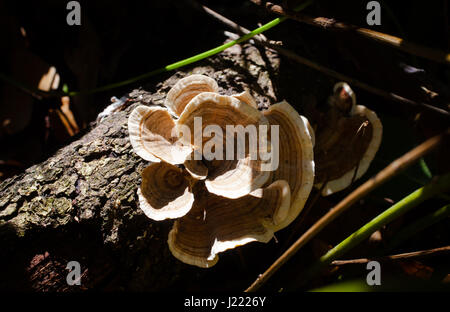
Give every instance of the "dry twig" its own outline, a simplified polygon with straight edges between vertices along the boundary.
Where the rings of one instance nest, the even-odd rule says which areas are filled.
[[[305,23],[328,30],[341,31],[347,31],[356,33],[365,37],[398,49],[413,55],[429,59],[430,60],[450,65],[450,54],[434,49],[410,42],[398,37],[386,34],[369,29],[347,24],[342,22],[338,22],[332,18],[320,17],[314,18],[285,9],[281,6],[272,3],[267,1],[257,0],[249,0],[259,6],[265,7],[270,12],[290,18],[300,22]]]
[[[412,252],[393,255],[376,258],[370,259],[365,258],[348,260],[335,260],[330,264],[336,266],[341,266],[351,264],[364,264],[374,260],[381,262],[384,262],[397,260],[401,260],[420,257],[432,256],[436,256],[445,253],[450,252],[450,246],[443,247],[437,248],[427,250]]]
[[[272,49],[289,58],[301,64],[305,65],[341,81],[345,81],[352,85],[371,93],[387,99],[396,102],[438,113],[447,117],[450,117],[450,113],[445,110],[426,103],[420,103],[391,92],[386,91],[369,85],[356,79],[340,73],[325,66],[319,64],[299,55],[294,52],[282,47],[281,45],[273,41],[260,37],[255,36],[253,39],[257,43]],[[241,34],[248,34],[250,31],[216,12],[205,6],[201,6],[204,12]]]
[[[429,139],[413,149],[394,161],[376,175],[367,181],[347,196],[326,214],[310,228],[262,274],[256,280],[245,292],[256,291],[303,246],[307,243],[336,218],[353,205],[372,191],[392,178],[405,169],[413,164],[425,155],[433,150],[445,140],[450,134],[450,128],[445,132]]]

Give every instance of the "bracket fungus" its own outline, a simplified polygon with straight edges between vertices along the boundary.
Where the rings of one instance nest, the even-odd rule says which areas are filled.
[[[266,110],[264,114],[268,119],[271,125],[279,125],[279,135],[283,138],[280,142],[279,166],[273,173],[272,180],[282,179],[287,181],[291,188],[291,207],[288,215],[284,221],[278,225],[279,229],[286,227],[298,216],[303,208],[313,186],[315,168],[313,150],[313,141],[314,135],[308,121],[305,117],[299,115],[295,109],[285,101],[272,105]]]
[[[339,82],[334,87],[334,94],[328,99],[329,109],[326,114],[322,114],[317,121],[316,140],[314,149],[316,166],[315,185],[318,189],[322,189],[322,195],[326,196],[345,189],[366,172],[380,146],[382,135],[382,124],[375,112],[364,106],[356,104],[356,97],[353,91],[347,83]]]
[[[148,217],[154,220],[160,221],[160,220],[177,218],[185,215],[191,208],[194,201],[194,197],[188,180],[183,173],[182,169],[164,162],[150,164],[142,172],[142,179],[141,186],[138,190],[138,196],[140,200],[140,207]]]
[[[174,135],[175,122],[166,109],[159,107],[149,107],[141,105],[134,109],[128,118],[128,125],[130,140],[134,150],[139,156],[148,161],[157,162],[161,160],[171,164],[182,164],[188,155],[192,152],[191,148],[180,143],[179,139]]]
[[[174,116],[179,117],[183,111],[185,107],[193,97],[203,92],[211,92],[218,93],[218,87],[217,82],[213,79],[209,77],[204,75],[195,74],[186,77],[178,81],[169,91],[166,98],[164,105],[171,111]]]
[[[199,150],[203,152],[208,172],[205,182],[207,189],[212,193],[230,198],[239,198],[260,187],[268,180],[271,172],[263,169],[264,161],[257,157],[261,154],[256,146],[251,146],[250,141],[255,142],[259,135],[259,125],[268,125],[267,119],[255,108],[232,96],[226,96],[208,92],[203,92],[194,97],[186,106],[177,122],[177,131],[183,144],[193,146],[194,150]],[[244,129],[255,130],[251,133],[249,140],[241,139],[234,140],[238,134],[239,128],[244,136]],[[238,143],[250,143],[245,146],[240,146],[243,155],[238,155]],[[215,138],[209,138],[213,133]],[[194,135],[185,135],[190,132]],[[257,154],[252,157],[251,153]],[[247,127],[252,125],[256,127]]]
[[[286,102],[275,104],[264,112],[259,111],[255,101],[248,91],[229,96],[219,94],[217,84],[213,79],[200,75],[192,75],[178,81],[168,93],[165,103],[166,108],[141,106],[136,107],[129,117],[129,135],[134,151],[143,158],[153,162],[142,171],[142,182],[138,192],[140,207],[148,217],[154,220],[176,219],[168,239],[169,248],[174,256],[185,263],[205,268],[217,263],[219,253],[253,241],[268,242],[278,230],[285,228],[299,215],[312,188],[314,179],[313,133],[306,118],[301,116]]]

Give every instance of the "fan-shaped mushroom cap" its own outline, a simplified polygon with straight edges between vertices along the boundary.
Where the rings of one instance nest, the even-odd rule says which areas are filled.
[[[190,144],[197,150],[204,151],[204,146],[211,138],[203,136],[204,129],[211,125],[220,128],[220,133],[215,133],[214,139],[221,143],[223,147],[222,159],[214,159],[205,161],[208,171],[208,176],[205,182],[207,189],[215,194],[230,198],[237,198],[243,196],[265,184],[269,178],[271,171],[265,171],[263,166],[265,162],[258,157],[260,151],[256,150],[257,157],[252,157],[250,149],[246,141],[244,158],[239,158],[237,154],[236,139],[234,146],[234,154],[227,160],[227,149],[226,136],[235,134],[227,132],[227,126],[242,126],[242,130],[249,126],[255,126],[256,132],[254,140],[258,138],[259,125],[269,125],[266,119],[258,110],[242,101],[230,96],[225,96],[209,92],[203,92],[192,99],[185,108],[177,123],[177,132],[183,144]],[[186,127],[192,135],[189,142],[182,134]],[[201,117],[201,126],[195,126],[196,117]],[[195,138],[202,138],[196,142]]]
[[[288,215],[283,221],[277,224],[276,230],[279,230],[289,225],[300,213],[303,208],[312,188],[314,180],[314,168],[313,147],[308,120],[304,117],[299,115],[295,109],[285,101],[272,105],[264,113],[268,120],[271,126],[275,125],[279,125],[279,165],[277,170],[272,173],[272,181],[281,180],[286,180],[290,186],[291,194],[291,203]]]
[[[200,93],[205,92],[218,92],[218,87],[217,82],[213,79],[209,77],[204,75],[194,74],[181,79],[174,85],[168,93],[164,105],[170,110],[172,114],[176,116],[180,116],[183,111],[185,107],[193,97]]]
[[[351,117],[341,119],[335,129],[335,133],[327,139],[321,134],[321,141],[317,143],[316,161],[317,165],[317,172],[316,187],[322,189],[322,195],[326,196],[342,190],[349,186],[352,182],[360,178],[368,169],[380,145],[382,136],[382,125],[376,114],[372,111],[364,106],[356,105],[354,113]],[[324,187],[323,181],[328,181]]]
[[[259,189],[243,197],[233,200],[209,193],[206,189],[197,183],[198,188],[194,191],[196,199],[192,208],[183,218],[176,220],[172,229],[169,234],[168,244],[172,254],[182,262],[204,268],[213,266],[218,260],[217,254],[224,251],[253,241],[268,242],[273,236],[276,222],[285,218],[290,206],[290,189],[286,181],[280,180],[263,189]]]
[[[181,169],[175,166],[163,162],[151,164],[144,169],[142,173],[142,182],[138,192],[140,207],[149,218],[159,221],[159,220],[170,219],[181,217],[188,213],[191,208],[194,201],[194,197],[190,189],[189,181],[185,177]]]
[[[381,142],[382,134],[382,125],[376,113],[365,107],[360,105],[355,105],[349,114],[342,114],[332,108],[326,116],[322,126],[319,123],[319,130],[316,134],[317,140],[315,148],[316,164],[316,177],[315,184],[316,188],[322,188],[322,195],[326,196],[346,188],[354,181],[358,179],[366,172],[378,149]],[[355,95],[347,84],[342,83],[338,86],[346,86],[343,90],[352,94],[352,98],[355,99]],[[338,90],[336,86],[334,91]],[[325,186],[322,183],[327,182]]]
[[[128,119],[128,128],[131,143],[135,152],[140,156],[146,160],[157,162],[161,159],[171,164],[182,164],[185,160],[192,150],[189,146],[185,146],[180,143],[174,133],[175,122],[166,109],[159,107],[151,107],[140,105],[133,110]]]

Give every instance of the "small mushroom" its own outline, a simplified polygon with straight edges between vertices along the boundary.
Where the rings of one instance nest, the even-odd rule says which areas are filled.
[[[174,85],[168,93],[164,104],[170,111],[176,117],[180,116],[186,106],[192,98],[199,94],[203,92],[218,92],[218,87],[217,82],[213,79],[207,76],[203,75],[194,74],[181,79]]]
[[[313,146],[311,128],[308,121],[305,117],[299,115],[295,109],[288,102],[284,101],[279,103],[271,105],[264,113],[270,124],[279,126],[279,168],[272,173],[272,181],[281,180],[286,180],[290,186],[291,194],[291,203],[288,215],[284,220],[277,225],[277,230],[281,229],[287,226],[299,215],[303,208],[312,188],[314,180],[314,163]]]
[[[329,100],[330,107],[326,114],[322,114],[317,122],[316,140],[315,149],[316,173],[315,184],[316,188],[322,189],[322,195],[326,196],[347,188],[353,182],[358,179],[366,172],[380,145],[382,136],[382,125],[375,112],[361,105],[356,105],[356,98],[352,89],[345,83],[337,83],[334,88],[334,94]]]
[[[183,164],[186,158],[192,151],[191,147],[181,144],[177,136],[174,136],[175,122],[166,109],[161,107],[151,107],[140,105],[131,112],[128,121],[128,128],[131,143],[135,152],[140,156],[146,160],[154,162],[164,161],[171,164]]]
[[[212,194],[199,184],[195,191],[196,199],[192,208],[183,218],[176,220],[169,234],[168,244],[172,254],[182,262],[204,268],[212,267],[218,260],[218,253],[246,244],[253,241],[268,242],[273,236],[277,223],[285,218],[290,205],[290,189],[286,181],[279,180],[265,188],[257,190],[243,197],[236,199],[231,199]]]
[[[178,218],[184,216],[191,208],[194,201],[194,198],[189,181],[183,173],[182,169],[164,162],[153,163],[146,167],[141,174],[142,178],[142,182],[138,192],[140,207],[148,217],[154,220],[161,221],[159,220]]]
[[[237,155],[237,144],[234,135],[226,126],[241,126],[243,130],[248,126],[255,126],[256,132],[254,136],[258,137],[259,125],[268,125],[267,119],[258,110],[242,101],[230,96],[225,96],[210,92],[203,92],[194,97],[185,108],[177,122],[177,132],[182,143],[186,145],[191,144],[195,150],[205,151],[205,146],[211,143],[210,140],[217,142],[219,146],[224,147],[222,151],[211,150],[217,157],[204,161],[209,173],[205,182],[207,189],[212,193],[230,198],[238,198],[247,194],[265,184],[269,178],[271,172],[263,170],[264,161],[258,157],[252,157],[252,152],[258,156],[260,150],[252,150],[246,144],[244,158]],[[227,135],[234,143],[232,157],[227,157]],[[215,134],[213,139],[203,135],[208,129],[215,130],[210,132]],[[192,133],[191,138],[184,136],[184,131]],[[197,143],[196,138],[202,138]]]

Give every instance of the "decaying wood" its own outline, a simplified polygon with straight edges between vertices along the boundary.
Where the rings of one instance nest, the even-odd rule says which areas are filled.
[[[178,79],[192,73],[206,74],[218,81],[221,94],[232,94],[250,88],[260,107],[267,106],[276,100],[268,68],[275,71],[278,66],[278,56],[267,49],[262,57],[260,50],[248,45],[234,47],[193,67],[178,72],[163,82],[150,86],[148,91],[141,89],[132,91],[127,102],[121,108],[93,126],[87,134],[60,150],[51,158],[0,184],[0,247],[2,256],[0,262],[0,289],[43,290],[67,291],[89,289],[132,290],[149,290],[176,289],[185,283],[190,283],[201,275],[214,274],[217,270],[200,270],[181,263],[170,254],[167,245],[167,236],[173,221],[155,222],[147,218],[139,208],[136,192],[140,182],[140,172],[148,164],[133,152],[128,138],[127,118],[131,110],[138,104],[162,105],[167,92]],[[65,267],[69,261],[77,261],[81,264],[82,282],[80,286],[69,286],[65,280],[69,270]]]

